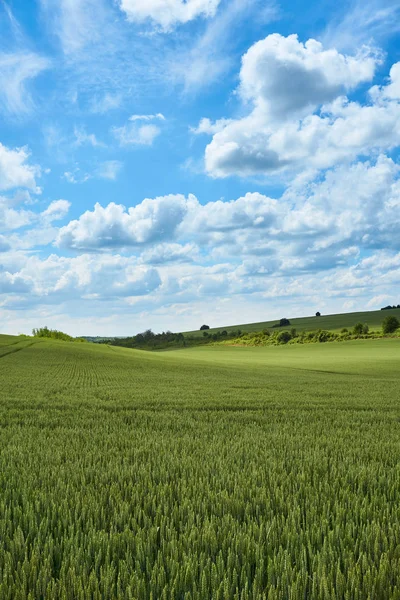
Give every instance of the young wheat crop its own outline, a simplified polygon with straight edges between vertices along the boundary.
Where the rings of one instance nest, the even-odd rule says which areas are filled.
[[[0,600],[33,599],[82,600],[168,600],[375,599],[400,599],[400,455],[399,372],[400,343],[396,340],[350,342],[344,346],[243,349],[216,348],[157,354],[108,347],[41,340],[35,344],[18,342],[13,353],[11,343],[1,346],[0,367]]]

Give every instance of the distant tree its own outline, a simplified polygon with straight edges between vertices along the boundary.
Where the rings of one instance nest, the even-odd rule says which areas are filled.
[[[369,326],[366,322],[363,326],[363,334],[368,334],[369,332]]]
[[[208,325],[204,324],[200,327],[200,331],[208,330],[211,328]]]
[[[295,328],[292,328],[290,331],[291,337],[293,338],[297,337],[297,332]]]
[[[315,316],[318,317],[322,316],[320,315],[322,314],[318,311],[317,311]]]
[[[396,316],[389,316],[384,319],[384,320],[382,324],[382,329],[384,334],[394,333],[393,332],[400,328],[400,323]]]
[[[361,335],[363,332],[363,327],[364,327],[363,323],[359,322],[353,327],[353,334],[356,335]]]
[[[288,326],[290,325],[290,321],[286,318],[282,318],[281,320],[280,318],[279,326],[281,327]]]
[[[138,334],[138,335],[142,335],[145,341],[148,342],[153,338],[155,337],[155,335],[151,329],[146,329],[142,334]]]
[[[203,332],[203,336],[205,337],[209,337],[207,336],[209,335],[207,331],[204,330]]]

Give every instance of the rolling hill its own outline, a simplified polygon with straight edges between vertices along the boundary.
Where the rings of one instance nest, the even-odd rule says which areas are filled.
[[[371,329],[380,329],[384,318],[390,314],[396,316],[400,321],[400,309],[396,308],[397,309],[347,313],[343,313],[328,315],[293,318],[284,314],[279,318],[287,317],[290,321],[290,327],[294,327],[299,331],[312,331],[318,329],[323,329],[333,331],[339,331],[343,328],[351,328],[358,322],[367,323]],[[243,332],[252,332],[261,331],[265,329],[273,330],[273,326],[279,322],[279,319],[270,321],[241,324],[226,326],[211,327],[208,333],[213,333],[225,330],[229,332],[238,330],[239,329]],[[184,332],[184,336],[202,336],[203,332],[199,330]]]

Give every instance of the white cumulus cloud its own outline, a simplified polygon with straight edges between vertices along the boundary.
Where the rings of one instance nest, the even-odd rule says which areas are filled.
[[[298,170],[306,168],[326,169],[343,160],[353,159],[359,155],[369,156],[372,151],[385,151],[399,145],[400,119],[400,104],[397,98],[400,75],[396,64],[392,67],[388,84],[380,88],[374,86],[370,91],[371,102],[362,104],[348,99],[347,94],[359,85],[372,80],[376,67],[381,61],[380,55],[366,49],[354,56],[343,55],[334,49],[325,50],[319,42],[312,40],[302,44],[295,35],[285,37],[274,34],[252,46],[243,58],[240,76],[239,94],[243,102],[250,105],[251,111],[243,118],[226,120],[220,119],[214,124],[203,118],[195,132],[211,133],[213,137],[205,152],[206,171],[213,176],[267,174],[285,170]]]
[[[111,203],[104,208],[100,204],[96,204],[94,210],[85,212],[78,220],[74,220],[60,230],[57,242],[58,246],[77,249],[100,250],[104,248],[134,246],[166,240],[172,238],[177,227],[182,221],[187,209],[188,203],[185,197],[181,195],[171,195],[152,199],[145,199],[137,206],[126,210],[124,206]]]
[[[41,175],[41,170],[39,166],[27,164],[30,154],[26,147],[21,148],[11,149],[0,143],[0,191],[9,190],[20,187],[26,188],[36,193],[41,192],[36,183],[36,178]]]
[[[266,123],[306,114],[317,106],[331,101],[363,82],[372,80],[379,57],[366,51],[355,56],[346,56],[333,49],[325,50],[320,42],[310,38],[305,44],[299,42],[297,35],[283,36],[279,34],[272,34],[252,46],[242,58],[239,92],[244,100],[252,102],[258,109],[263,111]]]

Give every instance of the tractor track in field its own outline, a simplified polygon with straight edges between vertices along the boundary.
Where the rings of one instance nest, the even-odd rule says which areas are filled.
[[[0,359],[1,359],[11,354],[21,351],[38,343],[39,342],[31,342],[19,348],[13,348],[8,351],[9,352],[4,352],[4,353],[0,355]],[[8,347],[7,345],[6,349]]]

